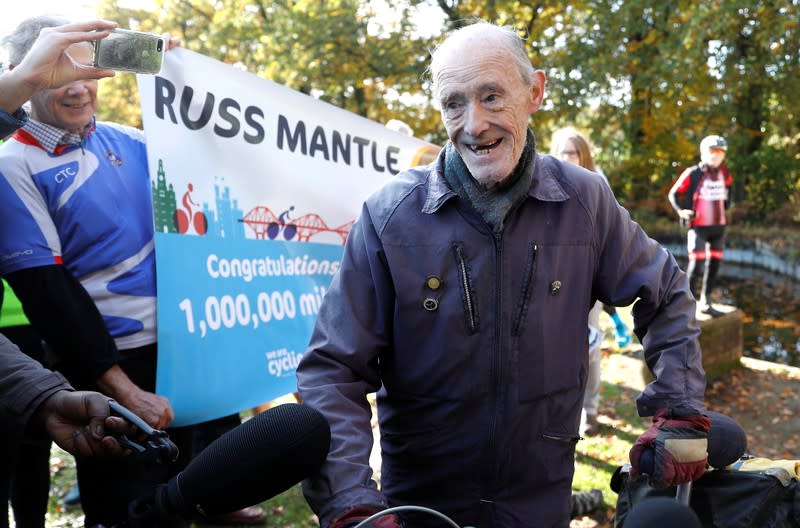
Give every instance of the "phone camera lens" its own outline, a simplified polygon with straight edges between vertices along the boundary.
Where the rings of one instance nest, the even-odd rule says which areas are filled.
[[[160,52],[162,51],[163,47],[163,40],[159,39],[157,42],[157,51]]]

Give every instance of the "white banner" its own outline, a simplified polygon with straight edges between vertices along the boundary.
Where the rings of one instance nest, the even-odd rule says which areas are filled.
[[[157,392],[169,398],[176,413],[176,427],[233,413],[294,391],[296,366],[307,344],[321,298],[339,265],[344,241],[364,199],[386,180],[406,168],[433,160],[439,148],[390,130],[384,126],[204,56],[180,48],[168,52],[161,75],[138,77],[153,193],[156,239],[159,354]]]

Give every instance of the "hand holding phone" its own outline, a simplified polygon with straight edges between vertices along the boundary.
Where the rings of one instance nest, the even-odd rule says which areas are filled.
[[[146,74],[156,74],[160,72],[167,44],[161,35],[120,29],[114,29],[107,38],[94,42],[94,50],[93,67]]]

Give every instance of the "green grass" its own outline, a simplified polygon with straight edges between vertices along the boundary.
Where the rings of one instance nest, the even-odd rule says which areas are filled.
[[[271,528],[276,527],[295,528],[318,527],[319,525],[314,514],[308,506],[303,496],[299,484],[284,493],[264,503],[263,506],[268,515],[268,521],[267,525]]]

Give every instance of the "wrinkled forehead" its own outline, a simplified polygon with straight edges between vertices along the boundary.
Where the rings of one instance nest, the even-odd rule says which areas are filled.
[[[511,54],[503,44],[501,35],[487,28],[473,30],[469,28],[456,33],[443,42],[435,51],[433,55],[430,68],[434,77],[444,68],[450,65],[468,61],[479,62],[493,56],[504,55],[510,58]]]
[[[475,48],[467,47],[453,47],[443,50],[435,69],[432,67],[431,72],[437,97],[444,98],[448,92],[460,92],[492,86],[496,89],[500,87],[512,88],[521,87],[521,76],[516,66],[512,53],[502,46],[481,46],[486,42],[478,41]]]

